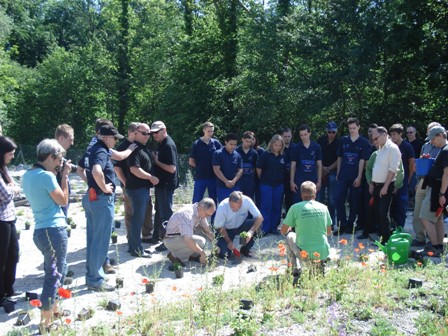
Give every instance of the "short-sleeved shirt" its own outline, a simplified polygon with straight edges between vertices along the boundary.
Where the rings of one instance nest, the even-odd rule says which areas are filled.
[[[235,212],[230,208],[229,198],[224,199],[218,206],[217,208],[214,225],[215,228],[235,229],[241,226],[247,218],[249,213],[250,213],[254,219],[262,215],[252,200],[248,196],[242,195],[242,204],[239,210]]]
[[[274,153],[266,151],[262,155],[258,161],[257,168],[261,169],[260,183],[273,186],[276,186],[284,183],[284,176],[286,173],[286,164],[285,155],[281,154],[275,155]]]
[[[330,143],[329,143],[327,134],[325,135],[320,137],[317,141],[321,148],[322,154],[322,164],[325,168],[331,165],[335,162],[337,161],[337,150],[339,146],[340,140],[338,137],[334,137],[336,138]]]
[[[222,149],[216,151],[213,156],[213,166],[219,166],[221,171],[227,180],[232,180],[236,175],[239,169],[242,169],[243,167],[242,159],[238,152],[234,151],[231,153],[228,152],[224,146]],[[217,187],[225,187],[225,183],[218,178],[217,179]]]
[[[102,193],[102,191],[97,184],[92,174],[92,169],[94,165],[99,165],[104,174],[105,184],[111,183],[115,190],[115,174],[112,162],[110,158],[111,155],[108,147],[103,141],[99,140],[89,149],[87,151],[84,157],[84,164],[86,172],[87,182],[89,188],[94,188],[97,192]]]
[[[370,150],[370,146],[368,142],[364,137],[360,136],[353,142],[349,136],[342,137],[338,148],[337,155],[339,157],[341,157],[341,163],[340,170],[338,176],[338,180],[350,181],[356,179],[358,175],[358,171],[359,165],[360,160],[368,160],[371,154]]]
[[[78,162],[78,166],[84,169],[88,169],[89,168],[85,167],[85,161],[86,157],[88,154],[87,152],[98,142],[98,138],[97,136],[93,136],[87,147],[86,151],[83,156]],[[110,149],[107,150],[111,153]]]
[[[144,145],[136,141],[135,142],[137,147],[126,160],[127,162],[125,169],[126,181],[126,189],[135,189],[150,188],[154,185],[147,179],[142,179],[136,176],[131,172],[130,168],[133,167],[141,168],[143,170],[148,173],[152,173],[153,164],[149,149]]]
[[[401,154],[401,159],[403,164],[405,175],[408,176],[409,174],[409,160],[415,158],[415,153],[413,148],[412,145],[405,141],[402,141],[400,145],[398,146],[400,150]]]
[[[318,178],[317,161],[322,161],[322,153],[320,145],[313,141],[311,141],[308,148],[304,146],[302,142],[296,144],[291,154],[291,161],[296,161],[295,183],[300,185],[303,181],[311,181],[316,183]]]
[[[433,165],[430,170],[428,174],[428,177],[434,179],[440,180],[443,176],[444,170],[448,165],[448,145],[443,146],[445,147],[440,148],[440,151],[435,160]]]
[[[213,155],[219,148],[220,150],[223,146],[218,140],[211,138],[208,144],[204,142],[200,137],[199,139],[194,142],[191,149],[189,157],[195,160],[195,165],[196,163],[194,178],[196,180],[202,180],[211,179],[215,178],[212,162]]]
[[[422,147],[424,143],[423,139],[417,138],[415,140],[411,142],[407,140],[412,146],[414,150],[415,156],[415,157],[419,157],[421,152]]]
[[[176,166],[176,171],[173,173],[168,172],[156,165],[154,165],[154,175],[159,178],[159,182],[156,186],[156,188],[161,188],[176,189],[179,185],[179,170],[177,148],[172,138],[168,135],[159,145],[158,150],[158,160],[162,163]]]
[[[328,258],[330,249],[327,237],[327,227],[332,225],[331,218],[328,209],[325,205],[313,200],[311,201],[304,201],[294,204],[288,212],[286,217],[283,222],[287,226],[295,229],[296,235],[296,244],[303,250],[307,252],[310,258],[324,260]],[[319,258],[313,254],[317,251]]]
[[[257,162],[259,158],[258,154],[256,150],[252,148],[249,149],[247,153],[245,153],[241,145],[239,146],[238,146],[236,150],[240,155],[242,159],[243,165],[243,178],[246,177],[253,177],[255,173]]]
[[[123,151],[125,150],[132,144],[128,139],[124,139],[116,148],[117,151]],[[113,165],[117,167],[119,167],[124,171],[122,172],[126,172],[127,164],[127,160],[121,160],[119,161],[113,160]]]
[[[50,194],[59,188],[56,178],[54,174],[41,168],[34,168],[27,171],[23,176],[23,180],[22,187],[32,209],[35,221],[35,229],[41,229],[55,227],[66,226],[66,221],[65,216],[60,206],[52,199]]]
[[[198,202],[192,205],[186,205],[181,208],[174,213],[170,218],[167,225],[166,230],[166,235],[176,235],[187,236],[192,237],[195,229],[200,226],[204,228],[208,228],[208,222],[206,218],[199,217],[197,207]]]

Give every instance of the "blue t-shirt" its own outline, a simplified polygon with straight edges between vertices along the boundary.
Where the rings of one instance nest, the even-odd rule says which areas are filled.
[[[212,162],[213,154],[219,149],[223,147],[221,143],[217,140],[212,138],[207,145],[200,137],[199,139],[194,142],[191,149],[189,157],[194,159],[196,164],[194,178],[196,180],[200,180],[211,179],[215,178]]]
[[[286,173],[286,163],[285,154],[276,155],[273,153],[266,151],[262,155],[258,161],[257,168],[261,169],[260,183],[272,186],[280,185],[284,183],[284,177]]]
[[[409,176],[409,159],[415,158],[415,154],[414,149],[411,144],[405,141],[402,141],[400,145],[398,146],[400,150],[402,156],[401,158],[403,165],[405,176]]]
[[[234,151],[231,153],[228,152],[225,147],[223,147],[215,152],[213,156],[213,161],[212,159],[213,166],[219,166],[221,171],[227,180],[232,180],[236,175],[239,169],[242,169],[243,167],[242,159],[238,152]],[[217,187],[225,187],[224,182],[217,178]],[[238,184],[236,182],[236,187]]]
[[[23,176],[23,182],[22,186],[27,199],[31,206],[35,221],[35,229],[41,229],[55,227],[66,226],[66,221],[65,216],[61,208],[51,197],[50,193],[59,188],[56,177],[53,173],[44,170],[40,168],[35,168],[27,171]]]
[[[313,141],[311,141],[308,148],[305,147],[302,142],[296,144],[291,153],[291,161],[296,161],[296,169],[294,181],[299,187],[303,181],[311,181],[317,183],[318,176],[317,161],[322,161],[322,153],[320,145]]]
[[[102,193],[102,190],[98,186],[92,174],[92,169],[94,165],[98,164],[103,172],[105,180],[105,184],[112,183],[113,189],[115,189],[115,174],[112,162],[110,158],[111,155],[109,149],[103,141],[98,141],[89,149],[87,151],[84,157],[84,163],[88,185],[89,188],[93,187],[97,192]]]
[[[258,158],[259,158],[258,154],[256,150],[252,148],[250,148],[246,154],[244,151],[241,146],[242,145],[238,146],[236,150],[240,155],[242,159],[243,163],[243,174],[242,178],[253,178],[255,173],[255,169],[257,165]]]
[[[364,137],[360,136],[353,142],[350,138],[350,136],[345,136],[341,138],[341,140],[338,149],[337,155],[342,158],[340,169],[338,177],[338,180],[350,181],[356,179],[358,175],[359,162],[362,158],[362,160],[368,160],[370,156],[370,146],[368,142]]]

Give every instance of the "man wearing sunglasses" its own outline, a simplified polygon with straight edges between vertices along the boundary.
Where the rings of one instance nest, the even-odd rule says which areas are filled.
[[[157,151],[153,153],[154,165],[154,175],[159,179],[159,183],[155,187],[155,195],[156,199],[155,204],[156,212],[154,222],[154,228],[153,237],[151,243],[156,244],[164,238],[165,232],[162,223],[169,220],[173,213],[172,207],[174,191],[179,185],[178,153],[176,145],[173,140],[168,134],[165,124],[161,121],[156,121],[151,126],[150,131],[154,139],[159,145]],[[160,246],[156,247],[156,251],[163,251],[167,249],[162,243]]]
[[[326,135],[321,136],[316,142],[321,146],[322,152],[322,185],[320,191],[318,192],[317,199],[320,203],[327,204],[332,222],[332,227],[335,223],[335,206],[333,194],[336,184],[337,155],[337,151],[340,141],[337,133],[338,129],[337,124],[333,121],[329,121],[326,127]],[[326,196],[327,201],[324,202]]]
[[[153,168],[153,164],[150,152],[146,145],[150,137],[150,126],[144,123],[140,123],[136,129],[134,143],[138,146],[127,159],[126,182],[126,194],[129,199],[131,204],[132,212],[130,223],[130,231],[128,234],[128,239],[129,251],[132,256],[146,258],[150,258],[151,254],[143,250],[141,243],[140,235],[147,211],[148,205],[151,202],[150,197],[150,188],[158,184],[159,179],[152,174]]]

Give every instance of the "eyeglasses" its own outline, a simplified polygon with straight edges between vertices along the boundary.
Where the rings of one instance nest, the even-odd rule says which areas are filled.
[[[375,142],[384,134],[382,134],[374,138],[372,138],[372,141]]]
[[[150,136],[151,134],[151,132],[145,132],[138,130],[136,130],[144,136]]]
[[[327,131],[328,134],[336,134],[336,131]]]
[[[409,131],[405,133],[409,134],[413,134],[415,132],[411,131]]]

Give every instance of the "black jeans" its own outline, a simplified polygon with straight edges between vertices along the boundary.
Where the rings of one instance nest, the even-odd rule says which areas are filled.
[[[4,295],[14,293],[14,289],[13,287],[16,276],[16,269],[19,258],[19,247],[16,228],[15,221],[0,221],[0,299],[4,297]]]
[[[373,190],[374,203],[373,207],[374,213],[374,217],[378,224],[378,230],[379,236],[382,237],[381,243],[386,244],[390,236],[390,226],[389,211],[392,199],[394,187],[394,183],[392,181],[388,187],[387,194],[380,196],[380,192],[384,185],[384,183],[374,183],[374,192]]]

